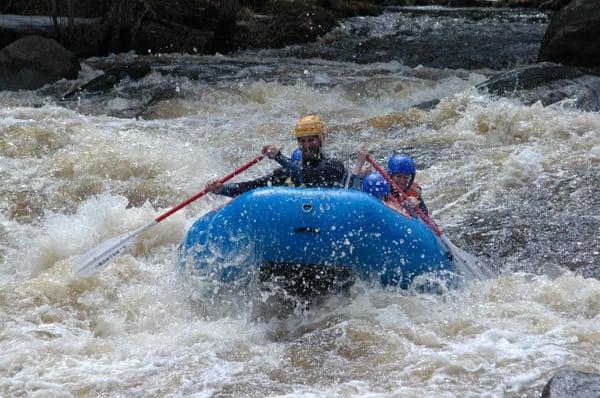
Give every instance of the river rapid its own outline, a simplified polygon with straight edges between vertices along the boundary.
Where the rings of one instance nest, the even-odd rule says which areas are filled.
[[[196,65],[201,74],[191,77],[156,71],[139,80],[126,79],[110,90],[64,102],[55,97],[100,74],[99,66],[143,58],[132,53],[85,61],[77,82],[60,82],[36,92],[0,92],[0,397],[261,397],[265,396],[352,397],[538,397],[546,381],[561,368],[600,372],[600,205],[600,114],[579,111],[565,101],[546,108],[482,94],[473,87],[499,71],[486,65],[449,68],[408,62],[392,53],[360,54],[360,64],[344,55],[370,40],[392,44],[403,34],[447,29],[448,18],[454,19],[457,34],[506,25],[511,32],[525,32],[539,43],[519,48],[513,58],[500,51],[501,65],[534,63],[546,16],[514,10],[500,13],[421,8],[407,12],[395,9],[379,17],[350,19],[316,44],[265,51],[248,51],[230,56],[152,55],[164,65]],[[327,123],[326,151],[352,165],[356,146],[364,142],[381,162],[395,150],[413,155],[428,207],[454,243],[485,261],[496,276],[435,294],[356,284],[347,294],[333,297],[320,306],[264,321],[253,316],[253,302],[260,299],[249,288],[229,295],[208,281],[183,280],[177,266],[177,245],[196,218],[227,200],[209,194],[144,233],[127,253],[90,279],[78,279],[71,269],[78,256],[109,238],[133,230],[200,190],[209,179],[223,175],[256,156],[263,144],[274,143],[288,153],[294,149],[293,126],[299,116],[317,111]],[[264,175],[276,166],[267,159],[245,172],[240,180]],[[169,99],[150,101],[156,91],[168,88],[179,94]],[[442,101],[429,111],[410,107],[439,97]]]

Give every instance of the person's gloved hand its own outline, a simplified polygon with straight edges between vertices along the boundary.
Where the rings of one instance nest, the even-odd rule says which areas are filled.
[[[219,194],[223,189],[224,184],[219,181],[219,179],[215,178],[216,179],[209,180],[209,181],[206,186],[206,189],[210,192]]]
[[[357,154],[357,159],[356,164],[352,170],[352,174],[363,177],[367,175],[370,171],[370,166],[363,166],[369,153],[368,149],[364,145],[360,145],[356,150]],[[368,168],[368,171],[365,169]]]
[[[406,199],[405,204],[410,208],[417,208],[420,206],[420,202],[417,198],[410,196]]]
[[[359,176],[362,178],[366,177],[366,176],[372,172],[372,169],[370,165],[365,165],[363,166],[362,167]]]
[[[262,148],[262,149],[261,153],[271,159],[274,159],[280,152],[280,150],[277,146],[273,145],[267,145]]]
[[[369,150],[363,145],[361,145],[356,149],[357,155],[357,163],[359,162],[363,163],[366,162],[367,155],[369,154]]]

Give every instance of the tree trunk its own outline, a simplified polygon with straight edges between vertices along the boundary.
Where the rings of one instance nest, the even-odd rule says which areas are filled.
[[[73,36],[74,30],[74,16],[73,1],[71,0],[67,0],[68,20],[68,27],[69,35],[72,39]]]
[[[5,7],[1,10],[0,9],[0,14],[5,14],[10,8],[12,6],[13,0],[9,0]]]
[[[108,12],[106,19],[106,26],[108,33],[108,52],[119,52],[128,51],[134,47],[136,36],[140,26],[141,21],[150,8],[144,0],[113,0],[111,7]]]
[[[328,0],[329,9],[330,8],[335,10],[339,10],[341,8],[342,2],[341,0]]]
[[[220,0],[218,19],[214,33],[212,49],[214,52],[225,53],[233,50],[235,46],[234,39],[234,35],[236,24],[236,15],[239,8],[239,0]]]
[[[58,19],[58,14],[57,1],[55,0],[51,0],[51,12],[50,12],[53,23],[54,31],[55,29],[56,40],[60,42],[61,40],[61,31]]]

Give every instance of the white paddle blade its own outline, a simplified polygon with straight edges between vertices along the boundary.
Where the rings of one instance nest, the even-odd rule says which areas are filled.
[[[153,222],[126,234],[120,235],[105,241],[80,257],[74,267],[74,271],[77,276],[86,278],[91,276],[107,266],[113,260],[121,255],[136,239],[144,231],[155,224],[154,220]]]
[[[74,270],[77,276],[86,278],[93,275],[106,266],[113,260],[124,252],[133,242],[137,236],[132,233],[112,238],[102,243],[98,246],[81,256],[75,265]]]
[[[444,235],[440,236],[440,238],[453,255],[453,259],[459,273],[468,278],[473,278],[479,280],[485,280],[491,278],[493,274],[484,263],[479,260],[478,258],[459,248],[455,245]]]

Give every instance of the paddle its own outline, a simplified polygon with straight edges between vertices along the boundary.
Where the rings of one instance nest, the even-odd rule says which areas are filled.
[[[418,207],[414,207],[413,210],[430,229],[437,235],[440,240],[448,249],[452,255],[455,263],[464,275],[468,273],[480,280],[491,277],[491,273],[478,259],[454,245],[443,233],[440,227],[434,222],[435,221]],[[399,195],[400,199],[395,198],[398,203],[402,205],[406,203],[407,197],[402,190],[392,179],[389,175],[374,159],[371,154],[367,154],[366,160],[383,176]]]
[[[135,240],[142,233],[176,212],[209,192],[206,186],[203,190],[176,206],[162,214],[147,224],[133,231],[110,239],[102,243],[81,256],[73,268],[77,276],[82,277],[90,277],[108,265],[114,259],[121,255]],[[234,177],[263,159],[263,156],[258,156],[217,181],[223,183]]]

